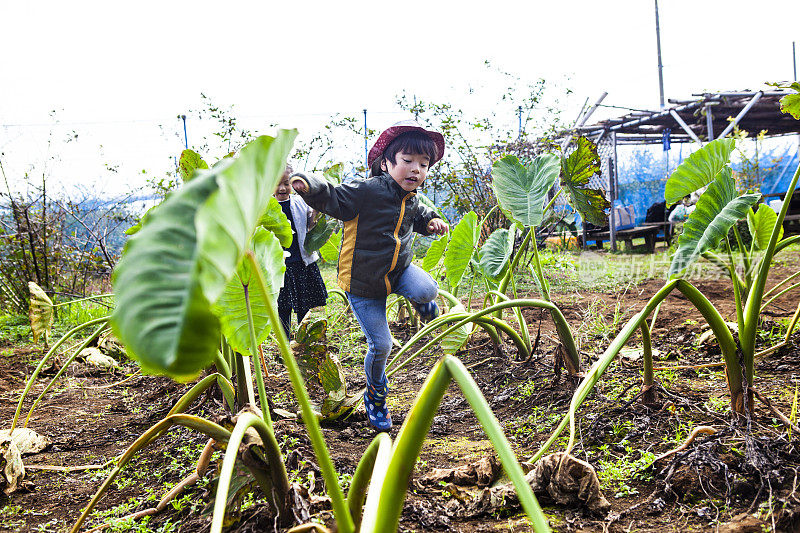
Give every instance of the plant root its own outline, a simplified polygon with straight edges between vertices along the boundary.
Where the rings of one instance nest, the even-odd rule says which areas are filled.
[[[111,388],[121,385],[138,376],[141,375],[141,370],[137,370],[135,373],[122,380],[121,381],[101,386],[85,387],[84,386],[85,390],[95,390]]]
[[[788,428],[795,432],[795,434],[800,433],[800,427],[792,423],[790,419],[783,414],[778,408],[771,404],[769,400],[761,395],[757,390],[753,389],[752,390],[756,398],[766,405],[769,410]]]
[[[698,426],[694,428],[689,436],[681,445],[655,458],[653,464],[657,463],[657,462],[673,455],[687,449],[692,442],[701,434],[711,435],[717,433],[716,429],[710,426]]]
[[[25,465],[25,470],[32,470],[53,471],[65,473],[86,471],[87,470],[96,470],[105,468],[115,461],[115,459],[104,464],[73,466],[64,466],[42,465]]]

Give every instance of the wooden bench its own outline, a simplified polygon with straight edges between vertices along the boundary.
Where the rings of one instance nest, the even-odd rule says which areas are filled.
[[[644,238],[647,250],[652,253],[655,249],[656,238],[660,229],[658,225],[650,225],[646,226],[642,226],[616,231],[615,236],[617,241],[621,241],[625,242],[627,252],[633,249],[632,240],[635,238]],[[602,248],[602,242],[610,239],[610,231],[602,231],[589,233],[586,240],[589,242],[595,241],[595,248]],[[578,236],[578,245],[582,246],[583,237],[580,233]]]
[[[664,242],[669,246],[671,242],[673,235],[674,224],[668,221],[662,222],[646,222],[646,221],[642,223],[642,226],[650,226],[658,228],[660,234],[662,231],[664,235],[657,234],[656,241],[660,240]]]

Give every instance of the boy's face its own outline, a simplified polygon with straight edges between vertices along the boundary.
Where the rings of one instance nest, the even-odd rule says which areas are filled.
[[[381,165],[399,185],[404,190],[408,192],[414,191],[423,184],[429,167],[430,161],[428,155],[416,154],[407,154],[401,151],[397,153],[395,157],[396,163],[392,164],[390,160],[385,160]]]
[[[290,179],[289,181],[290,175],[288,172],[285,172],[282,177],[280,181],[274,194],[275,198],[279,201],[284,201],[288,200],[291,192]]]

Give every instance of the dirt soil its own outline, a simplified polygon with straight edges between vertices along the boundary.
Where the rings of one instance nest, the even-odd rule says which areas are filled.
[[[554,531],[798,531],[800,451],[796,432],[790,434],[764,403],[755,402],[747,422],[732,421],[723,367],[656,370],[660,398],[653,407],[640,401],[641,358],[632,350],[614,362],[580,410],[575,455],[595,467],[612,510],[598,515],[579,505],[565,506],[540,498]],[[76,363],[36,409],[28,425],[53,441],[45,451],[23,458],[28,470],[22,490],[0,500],[0,531],[64,531],[70,528],[111,469],[62,472],[35,469],[37,465],[79,466],[105,463],[125,450],[139,435],[164,416],[188,386],[164,378],[138,375],[119,384],[136,367],[128,361],[117,373],[98,372]],[[471,372],[504,429],[520,460],[530,457],[549,436],[566,411],[577,381],[554,372],[555,330],[549,316],[534,309],[524,311],[534,334],[540,331],[538,349],[529,362],[520,361],[510,341],[496,350],[486,334],[480,331],[458,355]],[[422,478],[437,469],[468,465],[495,453],[458,387],[452,384],[437,414],[412,477],[400,531],[531,531],[519,507],[509,506],[467,518],[458,514],[453,501],[460,488],[441,483],[425,484]],[[138,455],[134,465],[124,470],[97,509],[116,509],[111,517],[96,515],[83,530],[103,524],[108,519],[152,507],[171,486],[190,473],[207,438],[186,429],[172,430]],[[663,284],[663,280],[649,280],[619,293],[572,292],[552,295],[581,341],[582,365],[586,370],[624,324]],[[701,316],[684,296],[672,295],[664,302],[653,331],[656,365],[661,368],[721,362],[719,351],[712,342],[702,346],[696,342],[705,327]],[[217,452],[208,473],[180,499],[142,525],[116,526],[116,530],[149,531],[208,531],[215,473],[221,458]],[[800,372],[800,333],[795,333],[786,346],[756,361],[756,390],[789,417]],[[0,346],[0,419],[8,429],[18,398],[43,351],[39,347]],[[274,425],[292,477],[318,495],[325,495],[322,482],[304,426],[292,420],[277,420]],[[374,435],[361,411],[343,422],[323,427],[339,475],[352,475],[362,454]],[[396,434],[415,396],[439,353],[436,349],[419,358],[392,379],[390,399]],[[274,531],[274,523],[263,500],[243,498],[230,531]],[[779,341],[780,323],[793,313],[800,295],[794,290],[767,310],[758,348],[767,348]],[[723,280],[698,281],[696,285],[729,320],[735,321],[731,284]],[[267,389],[274,406],[293,410],[289,380],[278,364],[270,363]],[[188,412],[213,418],[225,412],[220,394],[204,394]],[[712,426],[717,433],[699,435],[686,449],[648,467],[654,457],[679,446],[697,426]],[[362,387],[363,372],[355,361],[345,367],[351,392]],[[768,287],[799,268],[798,258],[774,269]],[[51,367],[35,385],[22,416],[56,371]],[[415,332],[409,324],[393,324],[394,335],[402,342]],[[566,432],[550,452],[563,451]],[[330,524],[330,514],[324,511],[316,516]],[[628,346],[642,344],[636,336]]]

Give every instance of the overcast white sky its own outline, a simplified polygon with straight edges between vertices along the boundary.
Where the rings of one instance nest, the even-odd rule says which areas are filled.
[[[604,104],[655,109],[659,103],[653,0],[518,2],[498,0],[476,4],[461,1],[349,2],[162,1],[114,2],[0,1],[0,153],[7,178],[16,185],[27,172],[40,177],[45,163],[52,181],[66,186],[80,182],[96,191],[119,192],[169,168],[170,158],[182,150],[182,128],[175,115],[199,108],[201,91],[219,106],[232,106],[244,125],[257,130],[265,123],[276,122],[307,134],[334,113],[355,114],[367,107],[370,126],[381,129],[400,118],[395,97],[403,91],[424,98],[505,113],[490,82],[484,60],[531,83],[540,77],[574,90],[565,116],[575,116],[586,98],[594,101],[603,90],[609,93]],[[800,48],[800,2],[796,0],[660,0],[659,5],[666,98],[688,98],[694,92],[761,88],[762,82],[792,79],[792,41]],[[620,114],[624,111],[605,109],[592,119]],[[188,124],[190,145],[198,125]],[[64,142],[73,131],[79,135],[77,141]]]

